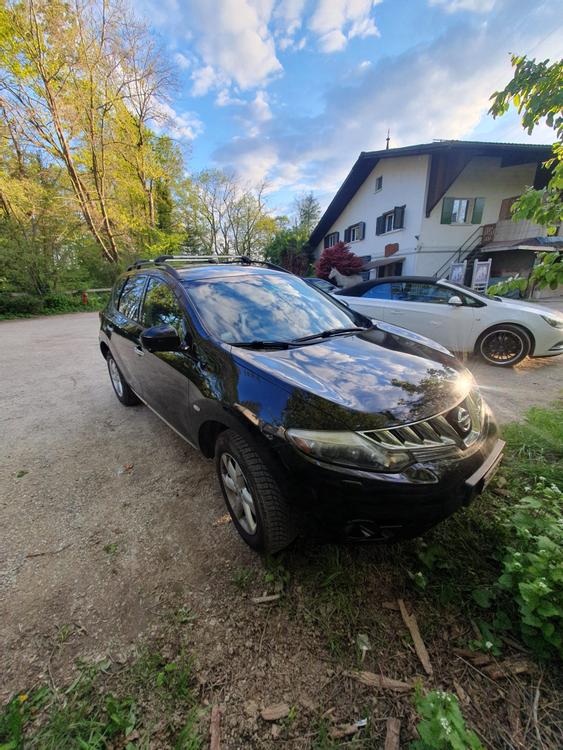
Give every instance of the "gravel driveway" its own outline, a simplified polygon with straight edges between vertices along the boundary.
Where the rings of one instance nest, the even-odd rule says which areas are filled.
[[[3,646],[4,666],[0,699],[40,676],[49,658],[55,633],[69,624],[82,634],[75,652],[95,657],[109,647],[122,648],[150,629],[163,598],[175,593],[187,600],[196,600],[199,612],[209,612],[235,569],[255,564],[255,557],[238,539],[231,525],[224,522],[225,510],[211,464],[186,444],[145,407],[123,408],[115,398],[97,342],[98,315],[86,313],[0,323],[1,363],[1,431],[3,438],[0,453],[0,642]],[[527,361],[513,370],[498,370],[479,363],[469,363],[500,421],[518,418],[531,404],[546,404],[554,399],[562,385],[563,358]]]

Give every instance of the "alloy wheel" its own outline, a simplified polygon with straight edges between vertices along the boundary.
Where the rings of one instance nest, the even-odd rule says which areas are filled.
[[[257,518],[255,504],[245,476],[237,460],[230,453],[222,453],[220,467],[221,478],[230,507],[236,519],[244,531],[250,535],[255,535],[257,528]]]
[[[518,360],[524,350],[525,344],[524,340],[514,331],[502,329],[498,329],[491,332],[484,337],[481,343],[480,349],[482,354],[485,359],[495,364],[509,364],[514,361]]]
[[[119,397],[123,397],[124,392],[122,379],[116,364],[113,358],[109,356],[108,361],[108,367],[112,384],[116,392]]]

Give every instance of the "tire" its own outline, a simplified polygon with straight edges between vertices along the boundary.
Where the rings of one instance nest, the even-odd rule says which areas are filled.
[[[272,554],[285,548],[293,541],[297,534],[295,520],[291,509],[282,495],[278,484],[265,464],[254,448],[239,433],[229,429],[219,435],[215,448],[215,466],[225,502],[234,524],[243,540],[254,550]]]
[[[125,380],[114,359],[110,352],[107,353],[106,360],[111,383],[115,394],[121,403],[126,406],[132,406],[142,403]]]
[[[488,364],[501,367],[511,367],[522,361],[531,352],[531,341],[530,336],[522,327],[511,324],[502,324],[489,329],[480,336],[476,346],[477,351]]]

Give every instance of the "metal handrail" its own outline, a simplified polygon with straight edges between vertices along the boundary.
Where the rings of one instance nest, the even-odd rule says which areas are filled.
[[[172,266],[170,262],[194,263],[225,264],[257,265],[291,274],[287,269],[267,261],[256,260],[244,255],[213,255],[205,256],[183,255],[162,255],[152,259],[140,259],[136,261],[127,268],[127,271],[136,270],[152,265],[165,268],[176,277],[179,278],[178,270]]]
[[[459,262],[464,259],[462,256],[465,252],[465,258],[474,249],[478,246],[479,242],[482,241],[482,236],[484,225],[479,225],[460,246],[438,270],[435,275],[436,277],[441,278],[445,272],[453,262]],[[474,243],[470,248],[469,246],[470,243]],[[464,245],[468,245],[466,249]]]

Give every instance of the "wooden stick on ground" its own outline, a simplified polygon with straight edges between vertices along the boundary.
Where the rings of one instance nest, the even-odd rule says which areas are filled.
[[[214,705],[211,712],[210,729],[210,750],[220,750],[220,728],[221,712],[218,705]]]
[[[424,669],[429,676],[433,675],[433,670],[427,650],[421,636],[415,616],[408,614],[404,601],[398,598],[398,602],[403,620],[409,631],[413,639],[415,650],[420,661]]]
[[[395,718],[387,718],[386,734],[384,750],[400,750],[400,733],[401,723],[399,719]]]

